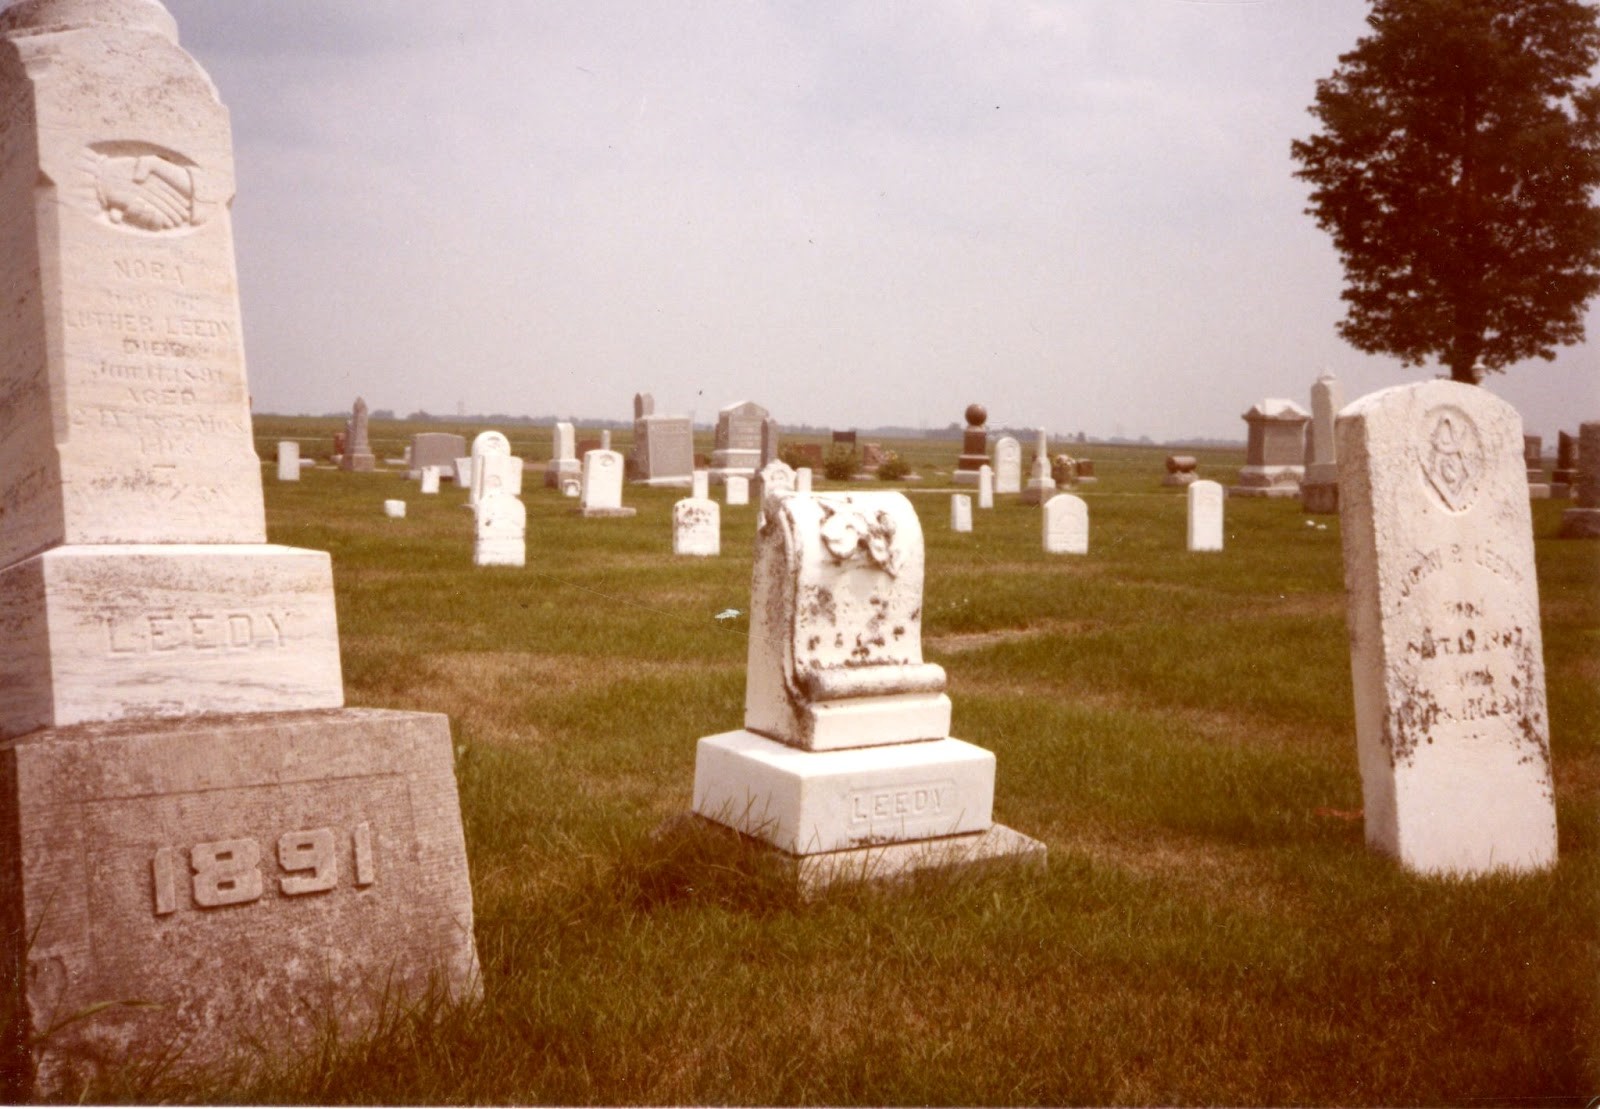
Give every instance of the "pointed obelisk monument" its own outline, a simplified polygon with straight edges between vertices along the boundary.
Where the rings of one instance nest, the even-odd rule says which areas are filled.
[[[175,1051],[178,1067],[205,1067],[253,1044],[288,1052],[333,1021],[354,1031],[379,1007],[439,986],[458,994],[477,987],[471,901],[447,718],[433,714],[344,709],[330,557],[266,543],[260,464],[253,448],[230,217],[234,185],[229,117],[206,73],[179,47],[174,19],[157,0],[19,0],[0,8],[0,569],[0,963],[16,989],[0,1032],[0,1065],[14,1095],[75,1096],[97,1071]]]

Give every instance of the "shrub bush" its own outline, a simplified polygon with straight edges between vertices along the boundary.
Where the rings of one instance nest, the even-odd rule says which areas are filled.
[[[903,479],[911,473],[911,465],[896,452],[891,451],[886,453],[878,469],[878,477],[882,480],[890,481]]]
[[[853,479],[859,469],[859,458],[855,450],[841,446],[833,446],[825,458],[823,469],[824,476],[829,480],[842,481]]]

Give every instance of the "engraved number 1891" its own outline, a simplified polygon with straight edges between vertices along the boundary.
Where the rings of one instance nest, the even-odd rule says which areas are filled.
[[[262,898],[265,887],[261,866],[261,845],[254,839],[235,839],[195,844],[189,851],[189,878],[193,903],[202,909],[247,903]],[[288,897],[331,890],[339,884],[339,869],[334,829],[323,828],[285,833],[277,840],[277,862],[283,874],[278,877],[280,891]],[[156,915],[167,915],[177,911],[178,855],[170,848],[160,848],[151,861]],[[354,882],[359,887],[369,886],[376,880],[370,826],[364,822],[353,829],[352,842],[355,865]]]

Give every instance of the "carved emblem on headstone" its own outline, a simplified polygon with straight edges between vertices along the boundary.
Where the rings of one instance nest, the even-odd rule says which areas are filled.
[[[823,517],[820,533],[823,543],[836,562],[845,562],[861,554],[892,577],[897,576],[903,560],[902,552],[895,544],[896,530],[894,520],[887,513],[880,511],[869,517],[865,511],[835,505],[826,500],[820,500]]]
[[[101,212],[112,224],[154,232],[166,231],[197,225],[195,172],[193,166],[181,163],[178,155],[139,143],[110,143],[92,145],[86,153],[85,166],[92,182],[95,198]]]
[[[1423,421],[1424,437],[1420,446],[1422,470],[1428,484],[1448,510],[1459,513],[1471,508],[1483,469],[1483,445],[1477,427],[1466,413],[1452,406],[1442,406],[1429,411]]]

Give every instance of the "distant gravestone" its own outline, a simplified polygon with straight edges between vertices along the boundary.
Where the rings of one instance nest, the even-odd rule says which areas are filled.
[[[553,427],[551,457],[544,474],[545,487],[561,489],[566,479],[581,479],[581,461],[577,451],[574,425],[569,422],[557,422]]]
[[[1089,545],[1089,522],[1087,502],[1071,493],[1060,493],[1052,497],[1043,506],[1043,548],[1048,553],[1087,554]]]
[[[1558,450],[1555,468],[1551,476],[1552,496],[1571,496],[1572,486],[1576,484],[1578,461],[1578,437],[1563,431],[1558,433]]]
[[[1016,439],[1006,435],[995,443],[995,493],[1000,494],[1015,494],[1021,492],[1021,462],[1022,454],[1020,445]]]
[[[1530,499],[1548,499],[1551,495],[1550,485],[1544,481],[1542,449],[1542,437],[1524,435],[1523,440],[1523,449]]]
[[[470,493],[472,480],[472,470],[473,462],[470,456],[464,456],[454,460],[451,472],[454,479],[459,488],[466,490]]]
[[[984,464],[978,471],[978,509],[992,509],[994,505],[994,473],[991,466]]]
[[[634,426],[633,458],[636,480],[645,484],[661,486],[688,486],[694,466],[693,431],[690,420],[686,417],[647,415],[636,420]]]
[[[713,557],[720,554],[720,506],[709,498],[709,476],[706,471],[698,470],[694,472],[691,496],[675,502],[673,512],[673,554],[683,556]]]
[[[1335,438],[1335,420],[1342,403],[1342,393],[1336,378],[1330,374],[1322,374],[1311,389],[1311,419],[1306,445],[1304,478],[1300,489],[1303,511],[1312,514],[1333,514],[1338,512],[1338,474]]]
[[[376,461],[369,442],[368,421],[368,408],[363,398],[358,397],[354,403],[351,420],[348,425],[345,448],[340,465],[343,470],[355,472],[370,472],[375,469]]]
[[[636,509],[623,506],[622,501],[625,462],[621,454],[612,450],[598,449],[587,452],[583,458],[582,486],[579,513],[586,517],[622,517],[635,515]]]
[[[1448,380],[1383,389],[1348,406],[1337,421],[1341,515],[1358,743],[1367,843],[1417,872],[1472,875],[1497,870],[1528,871],[1554,865],[1557,849],[1539,609],[1520,419],[1513,407],[1481,388]]]
[[[1218,482],[1201,479],[1189,484],[1187,492],[1187,549],[1192,552],[1222,551],[1224,547],[1225,490]]]
[[[420,473],[420,481],[419,492],[424,495],[437,495],[440,490],[440,470],[439,466],[431,464],[423,467]]]
[[[744,476],[736,475],[729,475],[725,480],[725,503],[731,506],[748,505],[750,498],[749,492],[750,480]]]
[[[980,468],[989,463],[988,448],[988,434],[985,428],[988,415],[986,408],[978,404],[971,404],[965,411],[966,426],[963,435],[962,449],[953,478],[957,485],[977,483]]]
[[[404,518],[407,513],[407,505],[404,500],[396,499],[388,499],[383,502],[386,516],[392,519]]]
[[[1574,491],[1576,506],[1563,512],[1560,535],[1564,538],[1600,538],[1600,422],[1581,423],[1578,437]]]
[[[518,497],[507,492],[492,489],[483,493],[475,507],[476,530],[474,552],[474,566],[524,566],[526,562],[526,508]]]
[[[484,431],[474,438],[471,452],[472,466],[469,503],[475,506],[485,493],[495,491],[507,493],[513,496],[520,496],[524,469],[522,458],[512,455],[509,441],[503,433],[496,431]]]
[[[1043,845],[992,824],[994,756],[949,736],[950,707],[943,668],[923,661],[921,645],[924,557],[921,529],[908,501],[901,494],[774,494],[765,501],[766,520],[758,534],[753,574],[744,728],[699,740],[693,794],[696,813],[747,833],[798,861],[802,885],[875,877],[917,867],[962,862],[987,854],[1042,858]]]
[[[795,470],[795,483],[794,488],[796,493],[812,493],[813,473],[811,467],[801,467]]]
[[[277,476],[279,481],[300,481],[300,447],[298,441],[286,440],[278,442],[277,455]]]
[[[1076,459],[1074,467],[1076,474],[1076,478],[1079,484],[1093,484],[1098,481],[1093,460],[1081,457]]]
[[[0,1012],[0,1070],[10,1099],[80,1100],[96,1078],[199,1070],[254,1054],[283,1057],[322,1041],[332,1019],[354,1039],[379,1016],[472,993],[476,980],[471,896],[447,718],[432,714],[345,708],[330,558],[267,542],[260,466],[253,444],[231,219],[235,173],[227,112],[208,76],[180,47],[173,17],[155,0],[24,0],[0,11],[0,580],[0,956],[8,991]]]
[[[1268,398],[1241,415],[1249,428],[1246,463],[1239,473],[1237,483],[1230,491],[1232,496],[1275,498],[1298,497],[1304,476],[1305,428],[1311,417],[1304,409],[1286,399]]]
[[[1196,457],[1191,455],[1169,455],[1165,461],[1166,473],[1162,480],[1162,486],[1181,487],[1190,485],[1198,479],[1197,469],[1198,461]]]
[[[757,504],[762,504],[768,496],[781,492],[793,492],[796,487],[796,471],[781,460],[774,460],[766,465],[758,475],[752,489],[752,496]]]
[[[760,405],[749,402],[739,402],[719,410],[711,462],[711,476],[720,481],[733,474],[749,478],[762,466],[762,446],[764,431],[771,414]]]
[[[423,469],[431,466],[436,467],[441,475],[453,473],[454,459],[469,455],[465,438],[460,434],[435,432],[424,432],[413,435],[409,453],[409,476],[420,480]]]
[[[951,498],[951,530],[958,533],[970,533],[973,527],[972,518],[972,501],[970,495],[964,494],[953,494]]]
[[[1057,489],[1052,461],[1049,455],[1047,434],[1044,429],[1038,429],[1035,454],[1027,484],[1023,492],[1022,501],[1026,504],[1043,504],[1053,496]]]

